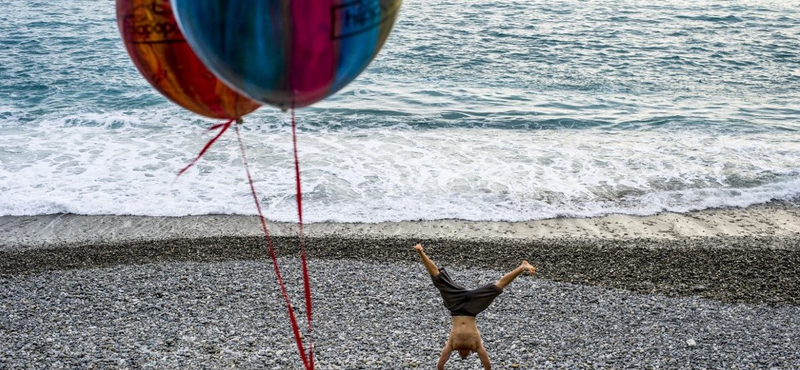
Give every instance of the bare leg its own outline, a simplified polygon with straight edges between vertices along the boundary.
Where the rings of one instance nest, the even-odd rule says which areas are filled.
[[[527,271],[532,274],[535,273],[535,267],[531,266],[527,261],[523,261],[519,266],[499,279],[496,283],[497,286],[502,289],[512,282],[515,278],[523,272]]]
[[[435,277],[439,275],[439,270],[435,263],[429,259],[425,253],[421,244],[417,244],[414,248],[420,256],[422,261],[430,275]]]

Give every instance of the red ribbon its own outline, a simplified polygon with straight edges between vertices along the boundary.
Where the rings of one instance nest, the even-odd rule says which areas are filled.
[[[304,348],[298,325],[295,317],[291,302],[284,284],[279,268],[271,237],[267,228],[265,217],[263,215],[257,193],[250,172],[244,145],[237,125],[235,129],[239,143],[243,161],[251,191],[252,196],[257,208],[261,224],[268,246],[269,252],[280,289],[286,305],[293,332],[300,356],[305,369],[309,370],[313,370],[313,362],[309,361],[308,357]],[[304,276],[304,285],[306,285],[307,299],[307,303],[310,295],[308,288],[309,281]],[[305,308],[310,312],[309,307]]]
[[[297,147],[295,111],[293,103],[292,108],[292,136],[293,140],[296,183],[296,193],[299,222],[299,240],[301,248],[301,257],[308,331],[309,352],[306,353],[292,305],[280,272],[272,240],[266,224],[266,220],[263,214],[258,197],[250,171],[242,138],[238,126],[234,126],[238,141],[252,196],[258,212],[259,218],[268,247],[269,253],[280,289],[286,305],[294,336],[301,359],[306,370],[314,370],[314,365],[312,331],[312,300],[310,286],[310,279],[307,264],[307,259],[304,244],[304,232],[302,210],[302,198],[298,152]],[[220,129],[220,132],[205,145],[196,158],[179,172],[178,177],[195,164],[205,153],[227,130],[236,119],[231,119],[225,123],[212,126],[209,131]]]
[[[207,130],[212,131],[221,128],[220,132],[213,138],[209,140],[200,152],[195,159],[181,170],[179,172],[177,176],[180,176],[197,162],[216,141],[218,139],[222,136],[236,119],[231,119],[225,123],[219,124],[214,125]]]
[[[293,147],[296,179],[296,194],[299,224],[298,222],[298,232],[301,249],[301,256],[304,287],[306,309],[308,329],[309,345],[309,357],[310,369],[314,369],[312,326],[312,301],[310,287],[310,281],[307,263],[306,253],[304,245],[304,233],[302,207],[302,197],[300,176],[299,159],[298,157],[295,112],[294,103],[293,101],[291,110]]]

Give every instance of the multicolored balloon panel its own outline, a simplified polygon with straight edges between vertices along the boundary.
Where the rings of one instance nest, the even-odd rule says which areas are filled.
[[[116,0],[118,26],[128,54],[140,72],[160,93],[177,104],[195,113],[212,118],[227,119],[239,118],[257,109],[261,105],[245,97],[228,87],[208,70],[196,56],[182,34],[175,19],[169,0]]]
[[[228,84],[252,99],[284,109],[310,105],[338,91],[358,76],[377,54],[386,40],[398,16],[402,0],[171,0],[179,24],[190,45],[207,67]]]

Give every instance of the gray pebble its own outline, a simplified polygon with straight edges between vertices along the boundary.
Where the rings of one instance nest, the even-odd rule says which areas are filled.
[[[162,262],[0,276],[0,369],[302,369],[284,305],[269,262],[252,260],[213,262]],[[479,319],[479,327],[495,368],[546,369],[674,369],[697,368],[722,369],[800,369],[800,306],[728,303],[692,296],[669,296],[554,281],[536,276],[519,276]],[[449,330],[450,320],[421,263],[409,261],[375,262],[346,259],[313,259],[310,266],[313,279],[315,360],[318,369],[433,369]],[[306,331],[299,261],[294,258],[281,258],[281,266],[304,336]],[[496,280],[504,271],[487,268],[466,268],[454,266],[449,269],[456,280],[469,287]],[[453,355],[447,369],[480,369],[476,355],[464,361]]]

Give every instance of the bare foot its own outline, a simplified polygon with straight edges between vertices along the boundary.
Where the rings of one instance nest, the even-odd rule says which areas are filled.
[[[521,267],[522,267],[524,271],[528,271],[530,274],[534,274],[536,272],[536,268],[534,266],[530,265],[528,261],[524,260],[523,260],[520,266]]]
[[[423,248],[421,244],[418,244],[414,246],[414,249],[419,252],[422,252],[423,250]]]

